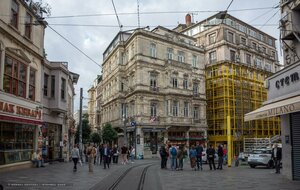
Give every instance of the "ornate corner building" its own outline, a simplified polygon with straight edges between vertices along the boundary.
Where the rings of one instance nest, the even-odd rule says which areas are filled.
[[[137,29],[133,33],[125,32],[119,32],[103,54],[102,74],[100,82],[96,87],[97,105],[97,109],[101,110],[99,120],[102,126],[106,123],[111,123],[114,128],[118,131],[119,135],[118,144],[121,145],[125,142],[132,146],[136,146],[137,154],[146,157],[150,157],[158,154],[158,149],[167,142],[188,145],[197,141],[205,141],[207,125],[206,120],[206,106],[205,83],[204,60],[204,50],[196,45],[196,39],[162,27],[157,27],[151,31],[147,31],[143,29]],[[124,139],[124,133],[127,134]]]

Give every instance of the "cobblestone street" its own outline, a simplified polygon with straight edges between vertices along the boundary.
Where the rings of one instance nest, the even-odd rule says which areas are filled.
[[[265,190],[269,189],[288,190],[300,190],[300,181],[291,181],[285,178],[281,175],[274,174],[274,170],[270,169],[260,168],[252,169],[247,166],[235,167],[230,168],[226,167],[221,171],[210,171],[208,165],[204,165],[204,171],[192,171],[189,166],[189,162],[185,162],[184,171],[179,171],[161,170],[158,159],[148,159],[146,160],[138,160],[133,164],[129,164],[125,166],[120,164],[116,165],[111,165],[110,169],[105,170],[100,166],[95,166],[93,174],[88,172],[88,167],[85,163],[81,168],[80,165],[77,172],[72,172],[72,163],[56,163],[49,165],[44,168],[31,168],[4,173],[0,173],[0,182],[4,189],[87,189],[105,187],[105,183],[110,184],[114,182],[116,174],[121,175],[129,168],[133,166],[153,163],[157,163],[150,167],[146,175],[146,180],[144,189],[151,189],[155,190],[159,187],[165,190],[186,190],[209,189],[220,189],[224,190],[241,189],[250,189]],[[123,184],[123,189],[130,189]],[[154,179],[153,176],[159,176]]]

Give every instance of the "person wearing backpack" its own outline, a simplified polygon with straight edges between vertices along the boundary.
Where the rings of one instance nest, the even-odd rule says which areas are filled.
[[[171,170],[176,170],[177,162],[177,149],[174,143],[169,150],[170,154],[171,164]]]
[[[192,145],[192,147],[190,151],[190,156],[189,154],[190,158],[191,168],[196,171],[197,170],[195,166],[196,166],[196,162],[197,152],[194,145]]]
[[[202,165],[202,155],[203,149],[202,145],[199,144],[199,142],[197,142],[196,151],[197,153],[196,160],[198,171],[201,167],[201,170],[203,170]]]

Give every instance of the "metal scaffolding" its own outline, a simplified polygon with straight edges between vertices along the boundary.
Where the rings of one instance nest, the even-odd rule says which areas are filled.
[[[264,86],[264,81],[271,73],[261,68],[254,67],[243,64],[239,64],[227,61],[211,65],[207,65],[206,70],[206,82],[207,104],[208,137],[210,143],[214,144],[215,146],[219,143],[231,144],[232,157],[242,151],[243,147],[243,140],[245,137],[250,138],[268,138],[280,134],[280,121],[279,117],[276,117],[253,121],[244,122],[244,114],[252,111],[262,106],[262,103],[267,100],[267,91]],[[227,143],[227,115],[230,120],[231,143]]]

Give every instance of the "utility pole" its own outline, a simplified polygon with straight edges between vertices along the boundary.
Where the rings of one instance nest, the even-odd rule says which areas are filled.
[[[84,89],[80,88],[80,102],[79,117],[79,141],[80,157],[82,161],[82,153],[83,149],[82,140],[82,106],[83,94],[83,90]]]

